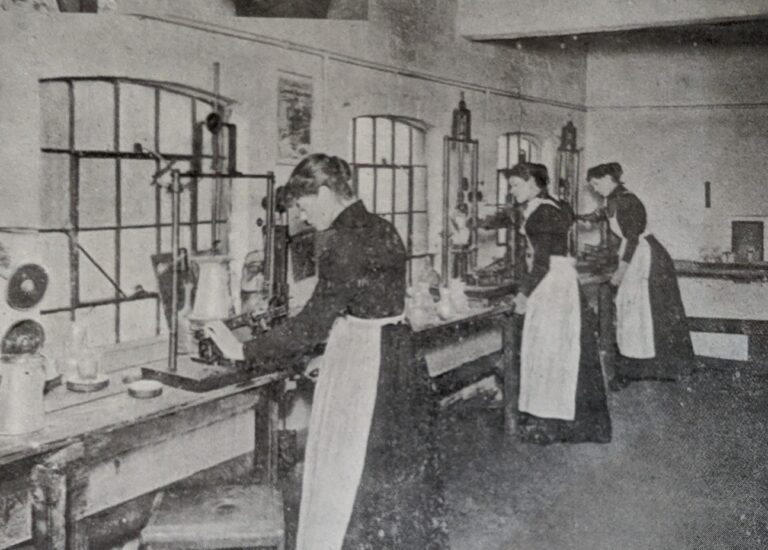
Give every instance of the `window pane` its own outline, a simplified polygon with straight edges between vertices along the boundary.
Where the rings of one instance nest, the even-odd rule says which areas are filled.
[[[393,187],[392,176],[392,171],[388,169],[376,169],[376,196],[375,213],[387,213],[392,212],[393,205],[392,200],[392,191]]]
[[[45,148],[56,148],[69,149],[69,96],[68,85],[63,82],[48,82],[41,85],[40,93],[41,107],[41,146]]]
[[[120,323],[121,341],[128,341],[149,338],[156,335],[155,299],[147,299],[122,303],[120,307]]]
[[[50,228],[61,228],[67,225],[69,218],[69,156],[64,154],[42,153],[42,196],[46,198],[41,203],[41,218],[43,227]]]
[[[84,301],[111,298],[115,296],[116,291],[109,281],[85,255],[81,250],[79,254],[79,269],[80,273],[79,284],[80,299]],[[85,249],[88,253],[113,280],[115,276],[114,269],[115,258],[114,239],[114,231],[96,231],[92,232],[81,232],[78,237],[80,246]]]
[[[399,169],[395,171],[395,211],[400,212],[406,212],[410,211],[409,196],[409,170],[405,169]]]
[[[115,161],[110,159],[81,159],[79,165],[79,219],[81,227],[94,227],[115,225],[115,189],[116,185],[115,172]]]
[[[120,84],[120,150],[124,152],[134,151],[134,144],[138,143],[147,149],[155,149],[154,123],[155,103],[155,92],[153,88],[131,84]]]
[[[137,160],[122,160],[121,165],[121,225],[155,224],[155,187],[151,185],[152,177],[156,169],[155,161]]]
[[[385,118],[377,118],[375,122],[376,138],[375,163],[386,164],[392,163],[393,157],[392,140],[393,130],[392,126],[393,122],[389,119]]]
[[[164,227],[161,232],[161,252],[171,252],[171,227]],[[190,251],[190,229],[187,225],[180,227],[180,248],[185,248]]]
[[[361,168],[357,170],[357,176],[358,196],[363,202],[368,210],[372,212],[373,210],[373,169],[367,168]]]
[[[419,129],[413,128],[413,140],[412,144],[413,150],[413,165],[426,165],[425,144],[425,132]]]
[[[108,305],[87,309],[81,309],[77,311],[77,320],[83,323],[87,331],[90,346],[100,346],[116,343],[115,326],[116,305]],[[104,367],[102,364],[102,373]]]
[[[161,91],[160,96],[160,151],[166,154],[170,153],[185,154],[190,153],[192,146],[192,124],[191,99],[177,94]]]
[[[501,169],[509,167],[507,161],[509,153],[508,140],[508,135],[503,135],[498,138],[497,143],[497,169]]]
[[[157,291],[157,283],[152,266],[151,257],[155,252],[155,229],[128,229],[121,232],[121,286],[128,295],[133,294],[137,286],[141,285],[146,291]]]
[[[355,143],[355,149],[353,162],[365,164],[369,164],[373,162],[373,158],[372,154],[373,148],[373,133],[372,131],[373,125],[371,117],[360,117],[355,119],[354,123]]]
[[[401,122],[395,122],[395,163],[401,165],[405,165],[411,163],[410,126]]]
[[[509,192],[508,185],[508,181],[500,172],[497,176],[498,180],[496,201],[497,205],[502,206],[508,204],[508,197]]]
[[[70,285],[69,240],[66,235],[58,233],[48,233],[43,235],[45,256],[43,264],[49,278],[48,288],[41,304],[41,309],[51,309],[70,306]]]
[[[75,148],[82,150],[91,150],[110,151],[114,150],[114,89],[112,84],[103,82],[76,82],[74,86],[75,100]]]
[[[212,232],[210,223],[203,224],[197,224],[197,231],[198,251],[210,251],[212,244]]]
[[[403,214],[399,215],[395,215],[394,220],[394,224],[404,244],[404,246],[408,247],[408,214]]]
[[[412,254],[420,254],[428,252],[428,221],[427,214],[413,214]]]
[[[197,187],[197,196],[198,206],[197,213],[199,221],[210,221],[212,217],[213,200],[215,184],[214,180],[210,178],[198,180]]]
[[[413,169],[413,211],[425,211],[427,208],[427,168],[417,167]]]

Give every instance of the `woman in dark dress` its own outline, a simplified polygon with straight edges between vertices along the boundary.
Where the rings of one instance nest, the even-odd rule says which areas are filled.
[[[353,196],[350,184],[351,173],[346,161],[314,153],[300,162],[290,179],[285,193],[314,227],[327,233],[318,261],[318,283],[303,311],[266,334],[241,345],[221,323],[209,327],[209,333],[225,355],[282,368],[299,362],[291,359],[327,341],[313,397],[302,490],[296,550],[441,549],[448,543],[442,520],[442,498],[436,464],[436,400],[431,399],[426,365],[416,363],[407,343],[410,329],[403,322],[406,281],[406,250],[393,224],[367,211],[362,202]],[[389,333],[381,329],[389,324],[400,334],[401,347],[383,358],[382,339]]]
[[[634,380],[650,379],[663,380],[674,380],[691,373],[695,364],[694,355],[687,318],[681,297],[673,261],[667,251],[648,230],[646,211],[642,202],[625,187],[621,179],[623,171],[619,163],[607,163],[590,168],[587,173],[587,180],[599,194],[607,197],[607,206],[587,218],[608,220],[612,232],[622,239],[619,266],[611,282],[618,287],[616,299],[617,342],[620,354],[616,367],[615,388],[619,388]]]
[[[522,342],[519,409],[521,413],[520,425],[524,440],[536,443],[568,442],[572,443],[589,442],[606,443],[611,440],[611,425],[596,338],[597,320],[581,292],[573,258],[567,257],[568,233],[574,216],[569,207],[553,199],[547,192],[549,180],[546,166],[523,162],[510,170],[510,187],[518,202],[526,204],[522,231],[528,239],[529,269],[515,300],[517,312],[525,314]]]

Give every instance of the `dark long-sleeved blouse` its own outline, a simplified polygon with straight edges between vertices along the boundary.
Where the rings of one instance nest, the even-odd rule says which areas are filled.
[[[643,204],[638,197],[629,191],[622,185],[618,185],[608,197],[608,217],[615,217],[626,241],[626,246],[621,261],[630,262],[639,242],[640,235],[645,232],[647,224],[647,215]]]
[[[382,318],[400,315],[404,309],[406,285],[406,250],[393,224],[367,211],[361,200],[341,211],[330,227],[318,259],[318,281],[313,294],[300,313],[265,334],[245,343],[244,352],[246,360],[262,364],[283,365],[292,362],[291,358],[310,351],[325,341],[336,318],[348,314],[361,318]]]
[[[573,219],[570,210],[563,205],[559,208],[549,204],[542,204],[529,216],[524,225],[524,230],[533,254],[533,263],[532,267],[523,278],[520,290],[524,295],[529,296],[545,276],[549,269],[551,255],[562,256],[567,255],[568,247],[568,232]]]
[[[646,231],[647,223],[647,214],[644,206],[638,197],[628,190],[623,184],[619,184],[607,197],[607,206],[585,216],[579,218],[588,221],[606,221],[610,218],[615,216],[624,238],[627,242],[621,261],[630,262],[638,245],[640,236]]]

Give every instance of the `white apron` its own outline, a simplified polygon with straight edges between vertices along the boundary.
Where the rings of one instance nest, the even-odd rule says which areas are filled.
[[[342,546],[354,504],[365,461],[368,438],[376,399],[379,376],[382,326],[403,321],[404,316],[370,320],[348,316],[337,319],[332,327],[321,362],[312,405],[306,452],[296,550],[339,550]]]
[[[527,300],[521,347],[521,361],[519,410],[543,418],[575,420],[576,395],[581,349],[581,307],[575,259],[563,256],[550,256],[550,269]],[[542,203],[550,204],[559,208],[554,202],[535,198],[525,211],[526,220]]]
[[[651,249],[646,237],[651,234],[647,232],[641,235],[636,249],[625,274],[618,288],[616,299],[616,332],[617,344],[622,355],[626,357],[638,359],[649,359],[655,357],[654,333],[649,290],[649,280],[651,264]],[[615,216],[608,218],[612,231],[623,238],[619,253],[619,260],[623,256],[627,242],[623,235]]]

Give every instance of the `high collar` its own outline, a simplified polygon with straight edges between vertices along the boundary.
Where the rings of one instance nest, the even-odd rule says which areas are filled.
[[[340,212],[331,224],[330,229],[336,229],[354,227],[359,227],[365,224],[366,215],[369,213],[362,201],[358,199]]]
[[[628,193],[628,191],[624,185],[623,183],[619,183],[611,192],[608,196],[607,198],[614,198],[622,195]]]

